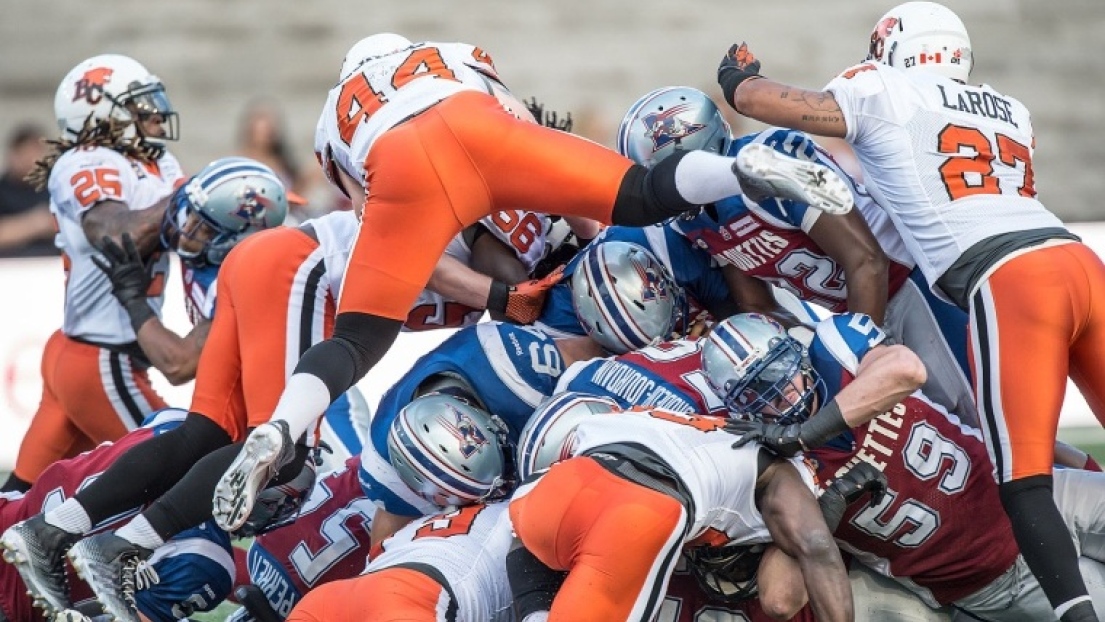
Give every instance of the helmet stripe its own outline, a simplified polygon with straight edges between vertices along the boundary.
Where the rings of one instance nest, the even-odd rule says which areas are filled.
[[[562,417],[564,413],[576,403],[585,399],[579,395],[571,393],[565,393],[555,397],[541,408],[542,413],[533,420],[534,426],[526,438],[522,439],[519,448],[518,468],[521,479],[526,479],[536,470],[533,463],[536,459],[538,451],[546,434]]]
[[[633,322],[632,315],[627,312],[620,298],[613,291],[612,280],[608,272],[605,249],[603,245],[599,245],[588,257],[588,276],[594,277],[593,286],[599,297],[598,308],[611,326],[618,332],[622,342],[630,346],[630,350],[647,346],[650,341],[641,329]]]
[[[405,417],[398,417],[399,426],[393,426],[399,442],[395,445],[401,450],[408,462],[424,477],[449,494],[465,500],[475,500],[481,498],[486,492],[479,482],[464,476],[448,465],[442,464],[417,435],[413,434]]]

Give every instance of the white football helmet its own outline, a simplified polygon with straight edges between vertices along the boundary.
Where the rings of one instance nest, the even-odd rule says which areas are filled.
[[[535,473],[570,457],[575,446],[575,427],[585,418],[591,415],[620,411],[618,404],[613,399],[574,392],[566,392],[546,399],[539,405],[522,430],[517,448],[516,467],[518,471],[518,481],[523,482]]]
[[[401,35],[390,33],[378,33],[362,39],[353,45],[346,54],[343,60],[339,76],[339,82],[344,82],[356,69],[369,60],[411,47],[413,43]]]
[[[402,481],[415,493],[439,507],[463,505],[491,500],[503,496],[509,488],[506,453],[508,445],[505,424],[497,417],[459,397],[442,393],[430,393],[414,399],[400,411],[391,425],[387,438],[389,460]]]
[[[116,54],[103,54],[82,61],[63,78],[55,94],[55,116],[64,137],[73,138],[79,133],[89,116],[96,122],[111,118],[123,122],[135,122],[148,115],[161,115],[165,136],[142,136],[143,140],[157,144],[164,140],[176,140],[178,136],[178,118],[170,103],[161,80],[133,58]],[[127,136],[135,136],[135,124],[126,129]]]
[[[650,252],[640,245],[621,241],[599,241],[589,245],[582,251],[571,279],[573,303],[578,320],[588,335],[610,352],[619,354],[642,348],[658,341],[668,339],[686,314],[686,299],[681,287],[677,284],[666,266]]]
[[[805,348],[774,320],[761,314],[745,313],[733,316],[715,325],[707,336],[701,352],[702,364],[708,382],[733,416],[786,424],[804,421],[809,415],[821,381],[809,362]]]
[[[973,66],[973,57],[970,39],[963,23],[957,15],[945,6],[934,2],[912,1],[897,6],[886,13],[878,22],[872,32],[867,60],[875,61],[901,69],[920,69],[927,70],[966,84]]]
[[[618,131],[616,149],[624,156],[643,166],[650,167],[678,151],[702,150],[725,155],[731,141],[731,129],[713,101],[702,91],[688,87],[665,87],[648,92],[630,108],[624,117]]]

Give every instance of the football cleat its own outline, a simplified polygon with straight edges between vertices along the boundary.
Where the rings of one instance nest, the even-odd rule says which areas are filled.
[[[220,527],[229,532],[239,529],[247,520],[259,493],[280,468],[293,461],[295,448],[286,422],[278,420],[265,423],[254,429],[247,438],[237,457],[217,483],[213,499],[213,518]]]
[[[80,540],[69,550],[68,557],[77,573],[90,587],[106,613],[117,622],[139,622],[136,601],[139,565],[152,555],[152,551],[134,544],[112,533],[103,533]]]
[[[746,192],[752,195],[776,197],[805,203],[826,213],[839,215],[848,213],[854,205],[852,193],[847,183],[828,167],[815,162],[789,157],[766,145],[755,143],[746,146],[740,150],[733,165],[733,170]]]
[[[64,560],[65,552],[82,536],[70,533],[46,522],[43,515],[39,514],[12,526],[0,536],[0,546],[3,550],[3,559],[16,567],[35,605],[44,609],[48,617],[69,607],[68,587]]]

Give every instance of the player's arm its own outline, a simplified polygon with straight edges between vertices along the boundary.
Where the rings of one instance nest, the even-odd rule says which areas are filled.
[[[889,261],[859,210],[851,210],[848,214],[838,215],[821,214],[809,231],[810,238],[843,268],[847,285],[847,307],[850,312],[864,313],[872,318],[881,326],[884,321],[888,295],[888,275]]]
[[[201,351],[206,341],[212,322],[205,319],[196,324],[188,334],[182,337],[165,327],[161,320],[155,317],[143,324],[137,334],[138,343],[154,367],[158,369],[173,386],[181,385],[194,379],[198,365]]]
[[[169,200],[167,198],[149,207],[141,210],[131,210],[122,202],[110,200],[101,201],[82,213],[81,218],[81,225],[85,235],[92,244],[98,246],[105,236],[119,244],[124,233],[128,234],[143,257],[147,256],[159,248],[161,227]]]
[[[831,533],[826,525],[817,501],[809,487],[804,483],[795,466],[789,463],[776,460],[770,463],[762,472],[757,482],[757,504],[773,540],[778,547],[797,561],[810,602],[817,619],[823,621],[850,621],[854,619],[851,588],[847,572]]]
[[[726,100],[735,110],[743,115],[771,125],[792,128],[819,135],[843,138],[848,131],[844,116],[833,94],[829,92],[805,90],[760,77],[760,64],[748,49],[745,43],[733,45],[723,59],[718,68],[718,80]]]
[[[730,297],[735,303],[740,313],[759,313],[771,317],[787,328],[793,327],[801,324],[800,320],[780,305],[772,293],[770,285],[762,280],[744,273],[738,268],[731,264],[727,264],[722,267],[722,273],[730,290]]]
[[[381,543],[386,539],[411,522],[420,517],[416,516],[405,516],[394,514],[385,510],[378,506],[372,519],[370,531],[370,541],[373,543]]]

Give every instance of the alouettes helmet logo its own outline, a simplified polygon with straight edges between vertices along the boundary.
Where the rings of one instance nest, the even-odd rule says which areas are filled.
[[[102,99],[106,84],[110,81],[113,73],[113,69],[109,67],[98,67],[87,70],[83,75],[76,83],[74,92],[73,101],[84,99],[89,105],[97,105]]]
[[[266,197],[255,188],[251,186],[245,186],[238,192],[238,208],[233,214],[242,219],[248,225],[263,226],[263,216],[268,208],[270,208],[273,204],[272,200]]]
[[[642,286],[641,299],[646,302],[658,299],[666,299],[668,295],[666,284],[659,273],[656,267],[652,265],[645,265],[636,259],[633,259],[633,265],[642,282]]]
[[[460,442],[459,449],[463,457],[467,459],[479,451],[484,446],[488,444],[488,440],[484,433],[479,429],[468,415],[451,406],[447,406],[448,411],[452,414],[452,420],[446,417],[439,418],[440,423]]]
[[[646,126],[645,135],[652,139],[654,153],[671,144],[705,128],[706,124],[689,122],[680,119],[678,115],[691,109],[691,104],[682,104],[663,111],[650,113],[642,117],[642,123]]]

